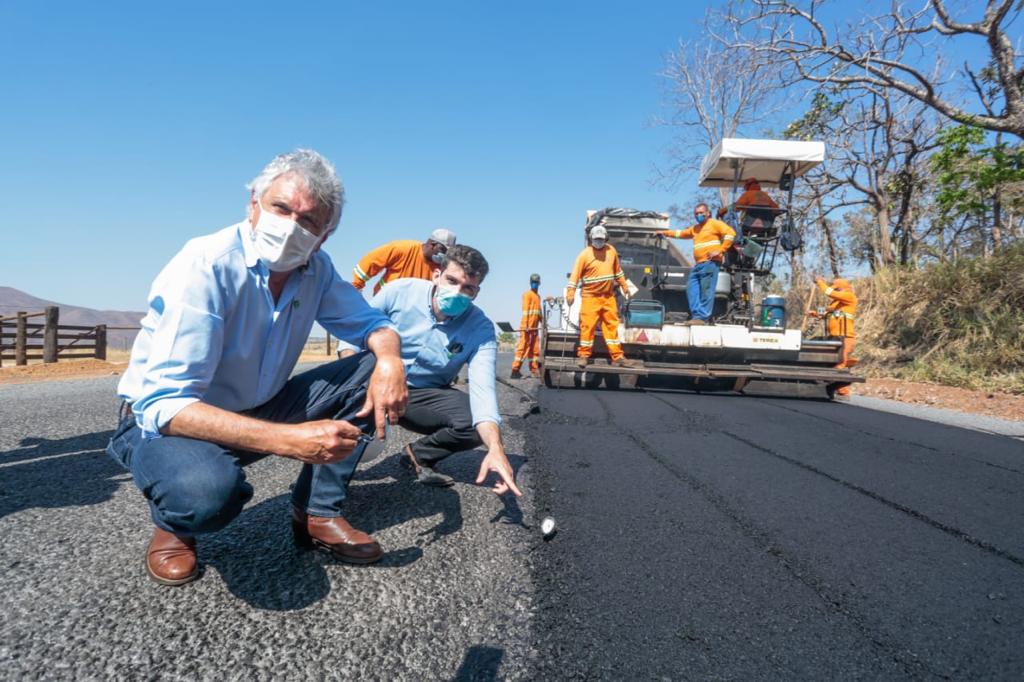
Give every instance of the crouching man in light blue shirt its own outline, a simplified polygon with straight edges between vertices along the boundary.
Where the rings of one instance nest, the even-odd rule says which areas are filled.
[[[195,536],[218,530],[235,518],[253,494],[242,467],[270,454],[299,460],[303,465],[292,494],[294,536],[299,545],[318,548],[347,563],[369,563],[379,559],[383,551],[373,538],[349,525],[340,514],[346,488],[373,429],[383,438],[386,419],[396,424],[406,408],[407,392],[399,339],[385,315],[368,305],[350,283],[341,279],[321,246],[338,225],[344,200],[343,187],[330,162],[312,150],[300,150],[274,158],[251,184],[248,220],[188,242],[155,279],[127,371],[117,387],[126,407],[107,451],[131,473],[150,506],[155,529],[146,557],[147,572],[158,584],[181,585],[198,577]],[[370,351],[320,366],[289,379],[315,320],[336,336]]]
[[[386,314],[399,333],[409,390],[409,401],[399,425],[424,436],[401,452],[401,465],[415,473],[417,481],[425,485],[450,486],[453,482],[451,478],[435,470],[437,463],[452,454],[485,445],[487,452],[481,464],[476,482],[482,484],[491,472],[497,474],[492,490],[499,495],[510,491],[521,496],[502,443],[495,385],[496,341],[493,323],[473,302],[490,267],[480,252],[468,246],[456,245],[449,248],[442,263],[431,281],[410,278],[391,281],[372,299],[370,305]],[[468,394],[450,386],[461,368],[468,364]]]

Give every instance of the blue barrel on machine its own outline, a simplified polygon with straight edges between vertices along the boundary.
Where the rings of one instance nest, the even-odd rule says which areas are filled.
[[[778,296],[770,296],[763,299],[761,307],[761,327],[785,328],[785,298]]]

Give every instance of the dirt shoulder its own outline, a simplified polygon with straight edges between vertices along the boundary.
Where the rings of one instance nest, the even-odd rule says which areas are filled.
[[[28,383],[44,381],[82,378],[121,374],[127,366],[127,362],[110,362],[92,359],[70,360],[49,364],[38,363],[21,366],[15,366],[5,363],[0,370],[0,384]]]
[[[853,384],[853,392],[858,395],[894,400],[901,402],[958,411],[963,413],[989,416],[1014,421],[1024,421],[1024,396],[1006,393],[967,389],[922,382],[915,382],[901,379],[869,377],[865,384]]]
[[[0,368],[0,385],[96,377],[122,374],[127,367],[128,362],[110,362],[92,359],[70,360],[48,364],[38,363],[21,366],[6,364]],[[324,362],[327,358],[321,353],[310,353],[301,355],[298,362]]]

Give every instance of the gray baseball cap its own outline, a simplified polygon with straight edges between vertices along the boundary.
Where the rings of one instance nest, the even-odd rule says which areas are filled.
[[[454,232],[444,228],[438,228],[431,232],[429,239],[449,247],[456,245],[456,236]]]

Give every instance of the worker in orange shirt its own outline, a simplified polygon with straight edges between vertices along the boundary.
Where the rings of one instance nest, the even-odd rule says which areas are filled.
[[[737,200],[735,204],[737,209],[750,208],[766,208],[779,209],[778,204],[766,193],[762,190],[758,181],[753,178],[749,178],[744,185],[744,192]]]
[[[520,334],[511,370],[511,378],[516,379],[523,378],[520,370],[524,361],[528,361],[531,374],[535,377],[539,376],[539,328],[542,316],[541,301],[539,294],[540,277],[537,273],[530,275],[530,289],[522,295],[522,316],[519,330]]]
[[[636,364],[625,358],[618,337],[619,318],[614,292],[616,283],[620,288],[624,297],[628,299],[630,295],[617,252],[607,241],[607,230],[599,225],[590,230],[590,245],[577,256],[566,293],[566,303],[571,306],[577,289],[581,289],[580,331],[577,366],[583,369],[590,363],[597,326],[600,322],[605,343],[608,349],[612,365],[631,368]]]
[[[689,275],[687,286],[687,294],[690,310],[690,320],[685,324],[694,325],[704,325],[709,323],[713,308],[718,273],[726,251],[732,247],[736,234],[735,230],[723,221],[710,217],[710,209],[706,203],[698,203],[694,209],[695,224],[683,230],[665,230],[658,233],[664,236],[681,239],[694,239],[693,252],[695,264]]]
[[[830,299],[827,308],[821,313],[811,313],[812,316],[826,318],[828,335],[842,340],[843,344],[841,359],[836,368],[846,368],[854,364],[851,358],[855,343],[854,321],[857,308],[857,298],[850,283],[846,279],[836,278],[829,284],[821,276],[815,276],[817,287]],[[837,387],[836,394],[840,396],[850,396],[849,383]]]
[[[415,240],[396,240],[376,248],[364,256],[353,269],[352,285],[360,291],[368,281],[380,273],[384,273],[373,289],[375,295],[384,284],[399,278],[407,278],[432,279],[434,270],[442,263],[448,248],[456,244],[456,234],[446,229],[440,228],[434,230],[426,241],[422,242]]]

